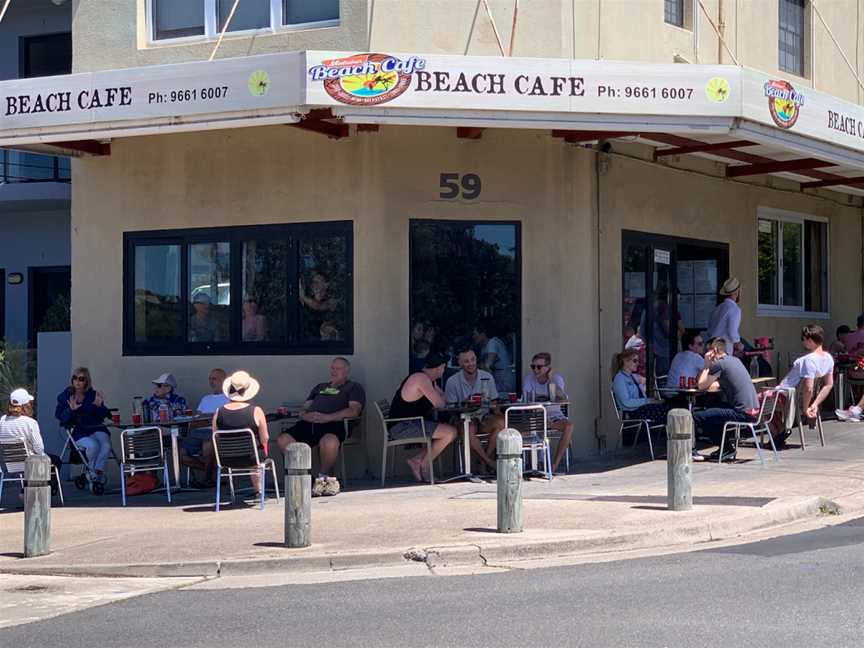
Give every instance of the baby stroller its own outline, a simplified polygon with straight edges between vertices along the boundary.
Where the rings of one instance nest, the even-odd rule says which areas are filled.
[[[72,435],[72,430],[68,428],[60,428],[67,437],[60,455],[61,461],[65,464],[82,466],[82,472],[72,480],[78,490],[89,489],[92,494],[100,496],[104,494],[108,484],[108,478],[106,473],[98,474],[87,458],[85,452],[78,447]],[[109,458],[119,462],[112,447]]]

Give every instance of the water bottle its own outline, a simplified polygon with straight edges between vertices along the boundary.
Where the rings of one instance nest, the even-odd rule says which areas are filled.
[[[490,400],[490,392],[489,379],[484,377],[485,378],[481,378],[481,390],[483,405],[488,407]]]
[[[749,371],[751,378],[757,378],[759,375],[759,367],[758,360],[756,355],[752,355],[749,365]]]

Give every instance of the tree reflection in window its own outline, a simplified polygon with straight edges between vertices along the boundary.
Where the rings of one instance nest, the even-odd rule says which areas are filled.
[[[178,341],[184,338],[181,298],[180,261],[181,245],[142,245],[136,249],[134,263],[134,339],[139,342],[163,342]]]
[[[289,245],[287,240],[257,240],[243,242],[243,295],[242,338],[243,342],[284,342],[286,338],[287,324],[288,252]]]
[[[303,341],[345,341],[348,321],[346,310],[346,295],[351,285],[350,271],[347,265],[347,242],[344,235],[311,239],[304,239],[301,244],[299,260],[300,266],[298,273],[299,280],[298,291],[300,306],[300,330]]]

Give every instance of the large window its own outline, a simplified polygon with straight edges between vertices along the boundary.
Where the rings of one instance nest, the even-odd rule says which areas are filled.
[[[792,213],[760,208],[758,220],[758,297],[760,311],[766,314],[777,313],[827,313],[829,309],[828,296],[828,226],[827,222]]]
[[[684,27],[684,0],[664,0],[664,21],[668,24],[674,25],[680,27]]]
[[[779,0],[779,32],[778,37],[779,69],[800,76],[805,76],[805,64],[804,59],[806,27],[806,11],[805,0]]]
[[[474,348],[480,363],[494,375],[499,392],[515,391],[519,383],[519,359],[521,354],[520,227],[519,223],[412,220],[410,224],[410,362],[412,371],[422,368],[425,357],[432,351],[447,354],[451,359],[451,371],[455,369],[455,352],[464,347]]]
[[[339,0],[239,0],[229,24],[228,20],[236,0],[148,0],[151,35],[153,41],[160,40],[200,36],[212,38],[217,36],[228,23],[227,32],[236,32],[265,29],[274,30],[296,27],[323,27],[337,25],[340,17]]]
[[[215,352],[236,354],[287,353],[353,353],[353,267],[352,226],[350,221],[314,224],[225,228],[145,233],[127,233],[124,238],[124,353],[128,355],[191,355]]]

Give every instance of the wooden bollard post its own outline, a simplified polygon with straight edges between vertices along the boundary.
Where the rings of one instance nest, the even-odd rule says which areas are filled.
[[[51,475],[51,461],[46,455],[30,455],[25,459],[24,480],[24,556],[28,558],[44,555],[50,553],[50,543],[51,527],[50,523],[51,491],[50,481]]]
[[[680,511],[692,509],[692,477],[691,464],[692,454],[693,422],[692,416],[687,409],[674,409],[669,412],[667,419],[667,479],[668,483],[667,496],[667,505],[670,510]]]
[[[293,443],[286,448],[284,455],[285,528],[285,546],[294,548],[307,547],[311,545],[311,493],[312,489],[311,474],[311,449],[309,445],[302,443]]]
[[[522,498],[521,494],[523,475],[522,435],[515,429],[509,428],[500,432],[497,438],[496,448],[497,452],[497,532],[502,533],[518,533],[523,531]]]

